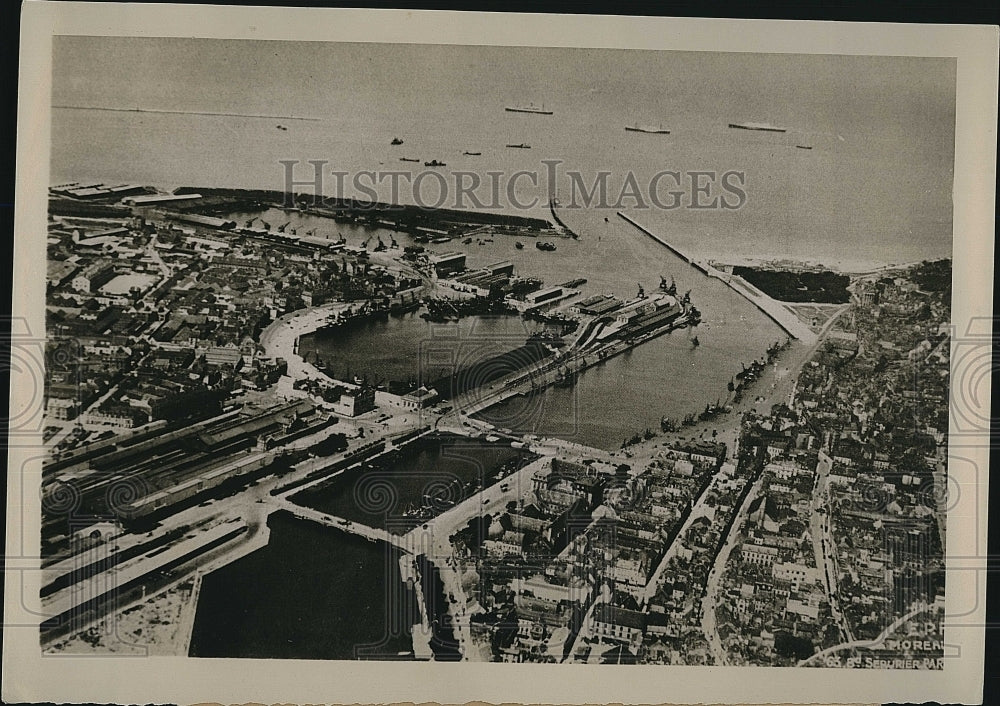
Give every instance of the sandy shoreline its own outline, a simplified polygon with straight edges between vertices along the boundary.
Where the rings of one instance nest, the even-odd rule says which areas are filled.
[[[804,270],[826,270],[841,274],[855,275],[902,269],[917,265],[919,261],[900,263],[890,263],[861,260],[840,259],[831,261],[815,259],[796,259],[777,257],[746,258],[724,253],[708,253],[701,258],[717,266],[735,266],[752,268],[795,271]]]

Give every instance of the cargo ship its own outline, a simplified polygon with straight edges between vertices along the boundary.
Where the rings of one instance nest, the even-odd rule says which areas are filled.
[[[544,115],[552,115],[553,111],[544,109],[544,104],[540,107],[536,106],[532,103],[527,106],[508,106],[504,108],[508,112],[526,113]]]
[[[402,157],[401,156],[400,161],[418,163],[420,160],[417,158],[412,158]]]
[[[746,122],[741,123],[729,123],[728,127],[734,129],[738,129],[769,132],[783,133],[787,132],[787,128],[776,126],[768,123]]]
[[[482,153],[478,151],[475,152],[471,151],[464,151],[463,154],[469,156],[481,156]]]
[[[424,162],[424,165],[428,167],[435,167],[446,166],[445,163],[435,159],[428,162]]]
[[[531,149],[530,145],[522,143],[518,144],[507,144],[506,146],[507,148],[526,149]]]
[[[628,131],[652,134],[670,134],[670,130],[662,127],[662,125],[658,127],[648,126],[642,126],[636,125],[632,126],[626,125],[624,130]]]

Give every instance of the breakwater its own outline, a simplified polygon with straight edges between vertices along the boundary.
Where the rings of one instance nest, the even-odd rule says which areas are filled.
[[[482,211],[473,212],[452,209],[340,198],[312,194],[260,189],[232,189],[201,187],[180,187],[173,192],[179,194],[199,194],[203,197],[224,198],[242,202],[254,202],[273,205],[278,208],[299,210],[312,215],[350,219],[361,223],[387,221],[402,228],[466,225],[506,226],[548,231],[553,225],[544,219]]]
[[[734,291],[749,301],[790,336],[811,345],[816,339],[816,334],[789,309],[738,276],[725,273],[708,264],[699,261],[688,255],[666,240],[646,228],[622,212],[617,212],[620,217],[668,249],[674,254],[706,275],[721,280]]]

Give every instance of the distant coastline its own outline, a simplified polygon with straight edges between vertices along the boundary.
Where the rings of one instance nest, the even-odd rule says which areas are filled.
[[[262,114],[252,114],[206,111],[139,108],[128,108],[64,105],[53,105],[52,109],[79,110],[89,110],[115,112],[196,115],[227,117],[236,117],[309,121],[320,121],[322,118],[306,116],[293,116]]]
[[[866,260],[795,259],[784,257],[772,257],[748,258],[729,255],[710,256],[704,258],[707,262],[720,269],[727,267],[744,267],[756,269],[766,269],[780,271],[820,271],[824,270],[847,275],[858,275],[884,271],[904,270],[928,260],[950,259],[950,255],[942,257],[929,257],[909,262],[889,263]]]

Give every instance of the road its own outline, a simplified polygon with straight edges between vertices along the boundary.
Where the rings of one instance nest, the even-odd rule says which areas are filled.
[[[640,605],[645,606],[655,596],[662,574],[671,558],[675,556],[687,532],[694,521],[703,516],[702,508],[703,502],[709,491],[716,483],[719,475],[715,475],[705,487],[701,494],[693,500],[691,510],[671,544],[666,550],[662,559],[651,576],[640,598]]]
[[[803,666],[826,657],[842,650],[860,648],[873,648],[879,646],[891,635],[903,625],[928,609],[927,604],[918,604],[905,614],[894,621],[874,639],[869,641],[852,640],[841,644],[836,645],[816,653],[809,657],[798,662],[796,666]]]
[[[470,606],[461,582],[461,570],[449,538],[465,526],[471,519],[487,513],[495,516],[504,511],[507,503],[529,498],[532,490],[531,476],[545,465],[547,459],[543,457],[475,494],[402,537],[401,541],[412,553],[424,553],[427,559],[437,567],[447,596],[454,596],[455,600],[449,602],[449,609],[464,662],[474,653],[469,619],[474,611],[474,606]]]
[[[715,611],[719,587],[728,558],[740,538],[739,529],[749,504],[760,492],[763,479],[759,477],[739,509],[738,515],[709,575],[707,583],[702,626],[711,651],[717,664],[727,664],[727,653],[718,634]],[[794,363],[794,370],[774,381],[763,402],[757,403],[758,407],[767,408],[783,396],[791,397],[799,372],[819,347],[835,321],[847,308],[842,308],[827,321],[813,345],[801,353]],[[829,468],[828,464],[824,469],[816,468],[819,479],[814,489],[812,513],[810,520],[811,533],[814,543],[814,551],[818,567],[827,565],[827,553],[823,547],[821,538],[826,530],[824,517],[817,509],[822,505],[820,489],[825,489]],[[717,439],[728,444],[733,443],[733,458],[736,454],[735,444],[738,440],[740,414],[730,414],[728,423]],[[828,568],[825,572],[828,593],[831,597],[831,606],[837,601],[831,588],[831,572]],[[844,627],[846,621],[841,618],[838,608],[836,614]],[[837,577],[835,568],[832,576]],[[737,422],[734,428],[733,419]]]
[[[840,606],[838,592],[839,571],[837,567],[836,550],[827,510],[830,506],[829,487],[829,474],[834,461],[821,450],[816,470],[817,476],[811,503],[810,530],[817,569],[821,570],[827,594],[830,600],[831,612],[842,632],[849,641],[854,639],[849,623]]]
[[[755,482],[739,507],[730,532],[716,559],[707,579],[703,610],[702,627],[716,665],[724,665],[728,663],[728,654],[722,643],[718,631],[715,611],[719,588],[730,554],[742,538],[740,529],[751,503],[760,493],[764,481],[763,474]]]
[[[381,541],[396,547],[403,551],[410,552],[411,548],[402,535],[393,534],[383,529],[376,528],[357,522],[351,521],[293,503],[285,498],[273,501],[276,506],[289,512],[296,517],[363,537],[373,542]]]

